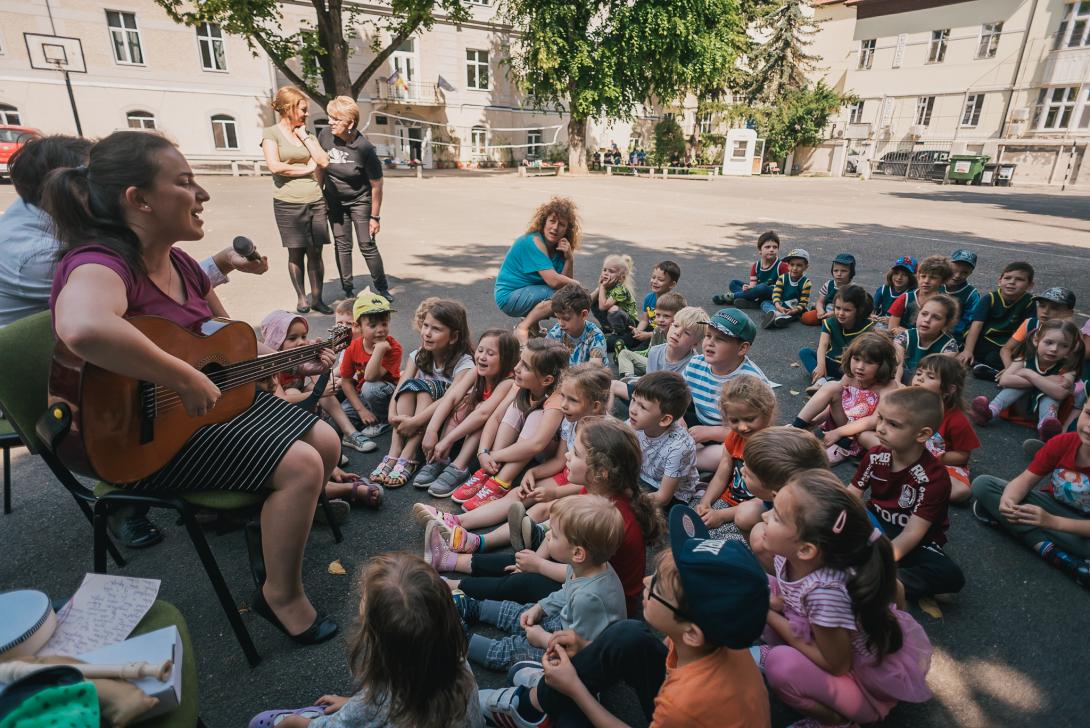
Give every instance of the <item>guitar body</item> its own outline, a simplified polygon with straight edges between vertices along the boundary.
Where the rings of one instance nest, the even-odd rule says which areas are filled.
[[[224,389],[213,410],[200,417],[190,417],[178,399],[173,397],[153,407],[154,417],[145,416],[148,410],[147,386],[133,379],[104,370],[79,358],[58,341],[55,351],[49,386],[50,405],[60,402],[67,404],[72,413],[70,430],[55,444],[56,454],[70,470],[114,483],[129,483],[149,476],[170,462],[194,433],[203,426],[227,421],[251,407],[255,394],[255,385],[252,381]],[[161,317],[141,316],[128,321],[164,350],[209,375],[226,366],[254,359],[257,355],[257,343],[253,329],[245,323],[213,319],[205,324],[201,333],[193,333]]]

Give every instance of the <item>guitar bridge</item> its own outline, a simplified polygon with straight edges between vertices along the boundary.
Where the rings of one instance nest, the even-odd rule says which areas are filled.
[[[140,409],[139,413],[140,429],[139,440],[141,445],[149,443],[154,439],[154,425],[157,412],[157,404],[155,392],[155,386],[152,382],[141,381],[138,385],[140,394],[139,395]]]

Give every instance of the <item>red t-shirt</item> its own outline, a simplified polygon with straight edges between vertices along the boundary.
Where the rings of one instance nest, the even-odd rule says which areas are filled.
[[[342,359],[340,367],[340,375],[342,379],[351,379],[357,391],[361,389],[364,382],[364,374],[366,367],[372,356],[364,349],[362,338],[357,336],[349,345]],[[382,366],[384,370],[383,381],[396,385],[400,377],[400,365],[404,349],[394,337],[390,336],[386,338],[390,344],[390,348],[382,358]]]
[[[1081,439],[1079,433],[1071,432],[1058,435],[1047,442],[1035,456],[1027,469],[1038,476],[1050,476],[1050,481],[1041,489],[1050,492],[1057,501],[1090,515],[1090,467],[1082,467],[1077,465],[1078,452],[1081,446]]]
[[[937,458],[946,452],[953,451],[970,453],[982,445],[968,418],[960,408],[954,408],[946,411],[942,422],[938,430],[927,443],[928,450]]]
[[[904,315],[907,304],[907,294],[901,294],[892,302],[887,312],[891,316],[903,317]]]
[[[751,494],[746,486],[741,473],[744,462],[743,458],[746,441],[736,432],[731,429],[723,443],[724,447],[732,459],[732,471],[728,476],[727,486],[720,497],[721,501],[732,507],[752,498]]]
[[[949,525],[948,508],[951,486],[947,470],[926,448],[916,463],[900,471],[892,472],[892,454],[886,447],[878,446],[868,451],[862,460],[851,484],[862,490],[871,488],[868,507],[881,521],[887,534],[892,538],[899,534],[913,514],[932,524],[923,540],[941,544],[946,542],[946,531]]]
[[[646,546],[644,536],[629,502],[622,495],[610,498],[622,516],[624,524],[624,535],[621,546],[610,561],[621,582],[625,592],[627,613],[630,618],[638,618],[642,604],[643,583],[646,567]]]
[[[781,259],[780,258],[776,273],[776,277],[782,274],[789,272],[789,266],[787,262]],[[759,260],[751,265],[750,274],[750,278],[753,279],[758,277],[758,266],[763,263]]]

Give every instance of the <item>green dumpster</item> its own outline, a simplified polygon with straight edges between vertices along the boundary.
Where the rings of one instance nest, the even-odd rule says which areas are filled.
[[[948,178],[959,184],[979,184],[986,163],[990,157],[986,155],[951,155],[949,162]]]

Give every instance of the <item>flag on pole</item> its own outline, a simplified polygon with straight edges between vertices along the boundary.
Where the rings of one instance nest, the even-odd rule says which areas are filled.
[[[389,85],[394,85],[400,78],[400,70],[395,69],[394,73],[388,77],[383,80]]]
[[[456,91],[456,88],[440,74],[438,77],[438,81],[437,85],[442,91],[452,92]]]

